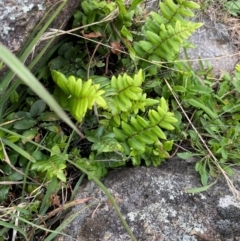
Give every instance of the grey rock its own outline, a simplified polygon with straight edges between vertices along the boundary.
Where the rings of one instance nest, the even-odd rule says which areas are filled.
[[[189,41],[197,46],[196,48],[187,50],[187,54],[191,64],[194,70],[198,70],[201,69],[199,63],[198,58],[202,59],[206,70],[209,63],[212,67],[212,72],[215,77],[220,76],[222,72],[229,72],[233,71],[235,66],[238,61],[239,57],[237,54],[237,50],[232,43],[232,42],[225,25],[221,23],[217,23],[205,17],[203,20],[204,25],[199,29],[190,37]],[[184,54],[181,54],[181,57],[184,58]]]
[[[0,33],[0,41],[9,48],[12,52],[16,53],[20,50],[22,45],[26,40],[35,27],[46,13],[52,8],[53,13],[61,3],[57,0],[19,0],[11,1],[13,0],[0,0],[0,20],[1,24]],[[79,4],[80,0],[70,0],[65,6],[59,18],[55,20],[53,26],[57,28],[60,27],[65,27],[67,23],[73,12]]]
[[[0,42],[10,49],[10,51],[16,54],[22,49],[23,45],[33,31],[33,30],[49,10],[50,12],[49,17],[55,11],[62,2],[58,0],[0,0],[0,21],[1,25],[0,32]],[[60,29],[64,29],[72,15],[74,11],[80,3],[80,0],[69,0],[64,7],[64,8],[57,18],[54,21],[51,26],[53,28]],[[34,52],[36,53],[40,52],[42,48],[46,46],[46,41],[42,41],[37,47]],[[0,71],[0,77],[6,71]]]
[[[145,0],[144,2],[146,11],[149,12],[154,11],[158,11],[159,7],[159,0]]]
[[[192,188],[201,186],[199,176],[194,172],[194,163],[188,163],[178,159],[167,161],[157,168],[152,167],[124,168],[111,171],[107,177],[103,180],[104,185],[109,189],[136,238],[139,241],[213,241],[238,240],[240,237],[240,211],[239,202],[232,197],[228,187],[224,179],[219,180],[213,187],[205,192],[196,194],[188,194],[185,189]],[[92,180],[79,189],[76,199],[91,197],[99,199],[100,205],[92,216],[95,207],[87,208],[87,204],[82,204],[74,207],[68,216],[73,214],[79,212],[75,220],[67,226],[63,232],[69,236],[60,235],[55,240],[70,241],[74,240],[83,241],[129,241],[130,239],[123,227],[113,208],[104,194]],[[240,186],[240,171],[236,170],[235,184],[238,189]]]

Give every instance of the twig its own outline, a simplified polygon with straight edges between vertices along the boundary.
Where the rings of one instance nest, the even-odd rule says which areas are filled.
[[[71,34],[69,33],[74,32],[81,29],[85,29],[84,28],[96,25],[101,24],[101,23],[110,21],[114,19],[118,16],[119,11],[120,10],[116,9],[107,16],[101,20],[93,23],[82,26],[69,30],[65,31],[57,29],[50,28],[50,31],[53,31],[51,32],[47,32],[42,35],[41,41],[46,40],[52,38],[56,36],[67,34]],[[57,35],[55,35],[56,33],[57,31]]]
[[[1,183],[0,181],[0,185],[15,185],[22,184],[25,182],[21,181],[2,181]],[[26,184],[34,184],[37,182],[31,183],[33,182],[26,182]]]
[[[87,72],[87,79],[91,78],[90,77],[90,69],[93,58],[99,46],[103,40],[99,41],[101,42],[98,42],[95,48],[91,57],[89,61]]]
[[[44,222],[50,218],[51,217],[62,211],[74,206],[79,205],[77,204],[82,204],[92,199],[97,200],[98,202],[97,209],[99,206],[99,200],[95,198],[91,197],[87,198],[75,200],[72,201],[62,205],[59,207],[48,213],[41,219],[41,223],[40,224]],[[94,212],[95,214],[95,211]]]
[[[110,52],[109,52],[106,57],[106,61],[105,70],[105,75],[108,75],[108,70],[109,62]]]
[[[12,234],[12,241],[15,241],[16,240],[17,230],[15,229],[13,229]],[[18,217],[17,219],[16,217],[14,225],[18,227],[19,221]],[[17,216],[21,215],[20,214],[19,210],[17,213]]]

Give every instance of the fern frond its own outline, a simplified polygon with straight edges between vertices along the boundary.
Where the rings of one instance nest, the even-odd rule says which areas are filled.
[[[169,130],[173,130],[174,128],[174,126],[172,124],[177,122],[177,120],[172,112],[168,112],[168,107],[166,102],[164,98],[161,98],[160,103],[160,104],[157,109],[157,111],[153,109],[149,110],[148,115],[150,122],[153,125],[157,125],[161,127],[162,128]]]
[[[142,94],[143,93],[137,93],[138,100],[134,101],[133,100],[131,104],[132,104],[131,108],[124,112],[122,110],[119,114],[119,111],[114,103],[114,99],[112,98],[108,101],[109,109],[111,109],[111,113],[109,112],[103,112],[102,115],[107,119],[103,119],[99,122],[106,127],[109,126],[115,127],[119,127],[121,123],[121,119],[127,123],[132,115],[136,115],[140,112],[138,111],[144,112],[146,111],[146,107],[149,107],[154,105],[159,104],[159,100],[152,99],[147,97],[146,93]]]
[[[185,39],[189,38],[196,29],[202,26],[202,23],[194,23],[185,19],[187,17],[193,17],[194,15],[193,10],[200,6],[191,1],[181,0],[178,1],[178,4],[171,0],[166,0],[159,4],[160,8],[160,13],[155,12],[151,12],[150,17],[146,19],[146,22],[144,26],[145,35],[146,39],[134,44],[134,49],[138,56],[150,60],[152,55],[158,56],[162,59],[169,61],[173,61],[177,56],[180,50],[182,44]]]
[[[173,0],[165,0],[164,2],[160,2],[159,7],[160,5],[160,10],[162,17],[166,19],[164,22],[164,24],[171,24],[177,22],[175,21],[180,21],[182,25],[185,23],[187,24],[189,22],[183,18],[189,17],[193,17],[194,15],[193,10],[200,8],[200,6],[192,1],[182,0],[178,0],[176,5]],[[158,23],[160,19],[158,18]],[[168,22],[165,21],[168,20]]]
[[[87,80],[88,81],[83,82],[81,78],[77,79],[73,76],[71,76],[67,79],[62,73],[52,70],[52,76],[54,81],[65,94],[62,99],[60,95],[59,99],[63,102],[63,98],[66,98],[67,93],[68,97],[65,101],[71,113],[79,123],[85,115],[88,109],[91,110],[95,102],[102,108],[106,108],[107,105],[105,100],[102,96],[105,90],[99,90],[101,84],[93,84],[91,79]]]
[[[146,27],[145,36],[146,34],[146,40],[144,41],[139,41],[139,46],[145,51],[149,54],[155,53],[158,56],[163,59],[168,60],[174,60],[179,52],[183,41],[191,36],[194,31],[202,25],[201,23],[189,23],[182,25],[180,21],[178,20],[177,20],[174,25],[169,25],[161,24],[159,27],[160,31],[157,33],[153,32],[152,30],[148,30],[148,27]],[[138,49],[135,49],[137,53],[138,53]]]
[[[110,89],[115,92],[112,97],[108,99],[108,108],[109,110],[114,116],[119,114],[122,112],[126,112],[132,107],[133,103],[133,101],[137,101],[141,97],[142,91],[141,84],[142,86],[143,79],[142,70],[141,70],[132,78],[126,74],[122,75],[120,75],[117,77],[113,76],[111,80],[110,86],[111,87],[105,90],[108,91]]]
[[[161,98],[157,110],[151,109],[148,113],[148,119],[142,117],[138,115],[131,117],[129,122],[121,121],[121,125],[118,127],[113,127],[113,131],[117,140],[121,142],[127,142],[130,148],[137,150],[143,153],[145,150],[146,145],[150,145],[156,143],[158,143],[160,139],[166,140],[166,137],[164,133],[161,128],[169,130],[173,130],[174,128],[173,123],[177,122],[177,120],[174,116],[174,114],[168,111],[168,106],[164,98]]]
[[[64,182],[66,182],[66,177],[64,171],[66,168],[66,163],[64,159],[59,157],[58,155],[52,155],[49,159],[45,160],[41,160],[36,162],[32,164],[31,169],[36,171],[39,172],[45,172],[46,174],[47,179],[50,180],[55,176],[59,179]]]

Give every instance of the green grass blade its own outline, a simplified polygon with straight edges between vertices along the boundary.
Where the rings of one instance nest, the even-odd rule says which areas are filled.
[[[56,177],[53,177],[51,181],[50,182],[47,187],[47,191],[41,203],[40,209],[39,210],[39,214],[43,216],[46,214],[47,210],[49,208],[49,204],[48,206],[47,203],[50,199],[51,201],[51,195],[54,191],[54,190],[58,184],[58,181]]]
[[[193,194],[203,192],[207,190],[214,185],[215,185],[218,179],[217,178],[214,182],[208,185],[197,188],[188,189],[187,188],[186,193],[190,193]]]
[[[63,0],[61,4],[51,16],[44,26],[39,30],[37,35],[36,36],[27,47],[23,54],[18,58],[23,62],[25,61],[31,52],[34,47],[38,42],[42,35],[53,21],[65,5],[68,1],[69,0]],[[10,71],[1,82],[0,85],[0,96],[4,93],[6,89],[12,80],[15,74],[15,72],[14,71]],[[0,57],[1,59],[1,55]]]
[[[74,198],[79,188],[79,187],[81,184],[83,180],[86,175],[85,176],[84,172],[78,180],[75,186],[74,187],[74,188],[71,194],[70,200],[71,202]]]
[[[56,228],[54,233],[52,232],[47,238],[46,237],[44,241],[49,241],[53,240],[53,238],[59,234],[61,234],[60,232],[64,229],[65,229],[67,225],[71,223],[79,214],[81,212],[85,209],[89,208],[95,204],[96,203],[90,203],[92,204],[87,205],[83,208],[75,213],[74,213],[71,215],[66,219]],[[59,232],[60,233],[55,233],[55,232]]]
[[[35,160],[31,155],[15,144],[10,141],[6,139],[2,138],[3,143],[4,143],[8,146],[10,147],[18,153],[27,159],[32,162],[35,162]]]
[[[24,230],[15,225],[8,222],[9,223],[0,220],[0,226],[1,226],[17,230],[18,232],[22,234],[25,238],[25,240],[29,240],[27,238],[27,235],[24,231]],[[15,217],[18,218],[18,216]]]
[[[40,226],[36,224],[33,222],[31,222],[20,216],[15,215],[14,213],[10,213],[11,217],[14,218],[18,219],[23,222],[31,226],[31,227],[35,227],[42,230],[47,232],[50,233],[54,233],[59,234],[59,232],[45,228],[42,226]],[[25,238],[26,235],[23,230],[16,226],[12,224],[11,223],[11,228],[13,229],[17,229],[17,231],[18,231],[24,235]],[[61,233],[61,235],[63,235],[67,237],[71,238],[71,236]],[[1,220],[0,222],[0,226],[2,222],[3,223]],[[25,240],[30,240],[26,238]],[[6,225],[5,225],[5,226],[9,227]]]

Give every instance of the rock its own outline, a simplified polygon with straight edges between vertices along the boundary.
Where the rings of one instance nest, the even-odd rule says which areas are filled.
[[[219,77],[223,71],[228,72],[233,71],[235,66],[238,61],[237,49],[234,46],[232,42],[226,27],[224,24],[214,22],[205,17],[203,20],[204,25],[199,29],[190,37],[189,41],[197,46],[196,48],[187,50],[187,54],[189,59],[192,66],[195,71],[201,69],[199,63],[198,59],[200,58],[203,60],[204,66],[207,70],[207,61],[212,67],[212,72],[215,77]],[[185,59],[184,54],[181,54],[181,58]]]
[[[47,12],[51,9],[51,12],[49,16],[57,9],[61,2],[62,1],[56,0],[19,0],[6,0],[4,1],[0,1],[0,20],[1,24],[0,33],[0,42],[7,46],[15,55],[19,52],[33,30]],[[51,27],[59,29],[64,29],[66,25],[71,17],[74,11],[80,3],[80,0],[69,0],[62,11],[52,24]],[[47,43],[42,42],[35,52],[39,52]],[[0,75],[4,72],[1,70]]]
[[[53,12],[55,11],[61,2],[57,0],[24,0],[26,1],[18,0],[7,0],[0,2],[0,19],[1,23],[0,36],[0,41],[9,48],[12,52],[16,53],[20,50],[22,45],[26,40],[33,30],[34,28],[51,7]],[[65,27],[73,12],[79,4],[80,0],[72,0],[67,3],[59,16],[55,21],[53,25],[56,28]]]
[[[109,189],[136,238],[139,241],[227,241],[240,240],[240,203],[234,200],[224,179],[220,179],[215,185],[205,192],[194,194],[188,194],[185,189],[193,188],[201,186],[199,177],[194,170],[194,164],[177,159],[167,161],[157,168],[151,167],[124,168],[111,171],[107,177],[103,180],[104,185]],[[69,236],[59,236],[54,240],[69,241],[77,240],[86,241],[131,241],[113,208],[103,192],[99,189],[95,183],[91,181],[79,189],[75,199],[80,199],[90,197],[98,198],[100,205],[91,217],[96,207],[88,208],[86,204],[75,206],[69,215],[79,212],[75,220],[69,224],[63,232]],[[235,186],[240,189],[240,171],[236,169]]]
[[[144,1],[145,7],[145,8],[148,13],[152,11],[158,11],[159,7],[159,0],[146,0]]]

